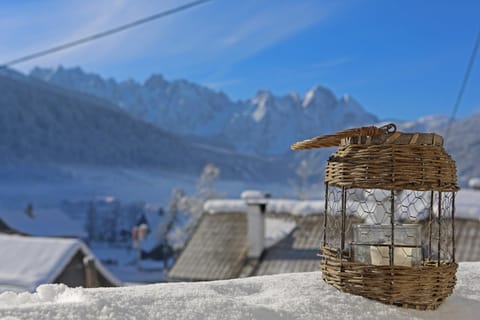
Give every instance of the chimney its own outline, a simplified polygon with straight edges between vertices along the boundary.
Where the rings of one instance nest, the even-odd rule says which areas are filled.
[[[247,226],[248,248],[247,258],[252,259],[259,259],[264,249],[265,229],[265,215],[268,198],[270,198],[270,194],[253,190],[249,190],[242,192],[241,197],[246,203],[248,207],[247,216]]]

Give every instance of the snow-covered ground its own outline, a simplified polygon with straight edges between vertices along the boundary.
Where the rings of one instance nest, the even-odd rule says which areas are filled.
[[[166,278],[165,266],[163,261],[144,260],[138,261],[137,257],[137,253],[132,247],[116,246],[104,243],[91,243],[91,251],[101,260],[108,270],[124,283],[153,283],[164,282]]]
[[[435,311],[418,311],[386,305],[357,296],[343,293],[324,283],[319,272],[288,274],[209,282],[159,284],[118,288],[96,289],[68,288],[63,285],[44,285],[39,287],[35,293],[4,293],[0,295],[0,318],[9,320],[26,319],[220,319],[383,319],[477,319],[480,312],[480,263],[460,263],[457,286],[452,296]]]

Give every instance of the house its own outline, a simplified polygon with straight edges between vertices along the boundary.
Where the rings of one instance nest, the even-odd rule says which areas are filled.
[[[213,200],[205,204],[205,213],[189,241],[168,274],[171,281],[181,281],[221,280],[241,277],[285,273],[318,271],[320,259],[317,255],[323,239],[323,201],[304,201],[269,199],[265,201],[263,209],[249,210],[262,202],[243,200]],[[475,201],[475,207],[471,207],[471,194],[459,192],[457,208],[470,213],[466,218],[459,210],[455,224],[456,232],[456,261],[480,261],[480,213],[473,218],[473,212],[480,212],[480,201]],[[347,227],[356,220],[354,215],[347,220]]]
[[[0,256],[2,260],[0,267],[0,291],[34,291],[40,284],[61,283],[71,287],[103,287],[120,286],[121,282],[114,277],[95,257],[85,244],[79,240],[75,239],[39,237],[31,237],[16,235],[0,234]]]
[[[28,211],[26,210],[8,210],[4,209],[0,210],[0,233],[15,234],[34,236],[61,237],[65,237],[85,239],[87,235],[82,226],[74,222],[59,209],[32,209]]]
[[[284,210],[296,211],[291,208],[299,202],[288,200],[284,201],[268,200],[269,210],[266,210],[266,203],[262,203],[261,198],[251,194],[243,193],[244,200],[231,200],[213,201],[205,205],[207,212],[202,218],[188,243],[169,273],[169,279],[187,281],[216,280],[258,275],[265,275],[281,273],[314,271],[318,269],[318,259],[316,255],[322,237],[323,215],[297,215],[287,214]],[[310,203],[309,209],[320,212],[323,202],[319,201]]]

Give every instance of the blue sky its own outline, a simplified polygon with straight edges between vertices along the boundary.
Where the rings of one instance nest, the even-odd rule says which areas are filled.
[[[226,92],[232,99],[248,99],[260,89],[268,89],[279,95],[295,91],[302,95],[316,84],[328,87],[338,96],[347,93],[353,96],[368,110],[384,118],[412,119],[432,114],[450,114],[463,77],[476,35],[480,28],[480,1],[393,1],[247,0],[239,1],[215,0],[207,4],[108,38],[17,66],[19,70],[26,72],[34,66],[54,67],[61,64],[68,67],[80,66],[86,70],[119,80],[133,78],[143,82],[151,73],[160,73],[170,80],[184,78]],[[147,1],[105,0],[90,1],[50,0],[8,1],[0,0],[0,39],[2,46],[0,61],[7,61],[23,55],[100,31],[189,2],[184,0]],[[476,62],[458,116],[462,117],[480,111],[480,61]]]

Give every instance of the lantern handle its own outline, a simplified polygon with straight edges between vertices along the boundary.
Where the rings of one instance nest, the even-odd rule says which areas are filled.
[[[372,126],[356,128],[349,129],[332,134],[319,136],[309,139],[297,142],[291,145],[291,150],[300,150],[317,148],[328,147],[334,147],[340,145],[341,141],[346,138],[358,136],[367,136],[386,135],[390,135],[396,132],[397,128],[395,124],[391,123],[380,127]]]
[[[389,123],[379,128],[384,130],[386,134],[392,134],[396,132],[397,128],[397,126],[393,123]]]

